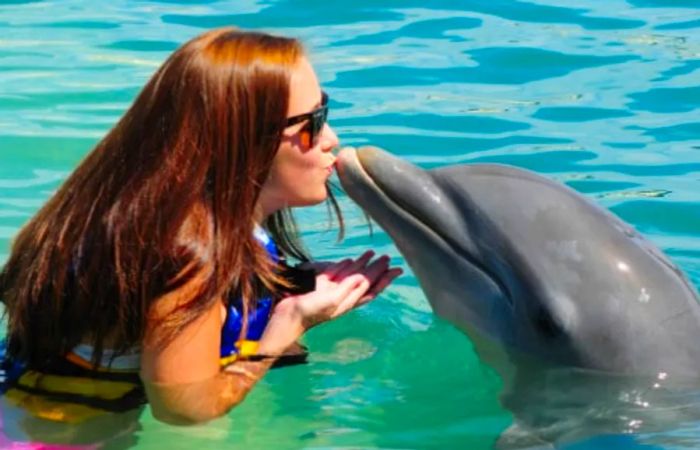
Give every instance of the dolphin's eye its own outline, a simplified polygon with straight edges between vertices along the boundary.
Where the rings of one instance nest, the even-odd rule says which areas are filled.
[[[562,332],[561,328],[557,322],[553,318],[549,312],[543,309],[539,309],[534,318],[534,324],[538,331],[544,336],[549,338],[553,338],[560,335]]]

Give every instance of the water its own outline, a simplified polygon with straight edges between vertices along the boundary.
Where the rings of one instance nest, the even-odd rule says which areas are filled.
[[[307,44],[321,81],[332,98],[332,123],[345,144],[378,144],[424,167],[466,162],[501,162],[528,168],[564,182],[619,214],[667,252],[696,285],[700,285],[700,121],[700,2],[696,0],[623,0],[566,2],[562,0],[514,1],[310,1],[157,1],[115,0],[110,2],[5,0],[0,3],[0,262],[7,257],[10,240],[92,146],[111,127],[155,68],[182,42],[208,28],[232,24],[298,36]],[[240,407],[224,418],[201,427],[177,429],[157,423],[146,409],[133,436],[133,448],[489,448],[513,420],[499,404],[500,380],[477,359],[467,338],[433,315],[410,270],[377,301],[337,321],[312,331],[305,340],[313,352],[310,365],[271,372]],[[326,216],[324,207],[298,211],[311,250],[318,258],[334,259],[356,255],[368,247],[391,254],[394,264],[406,264],[381,229],[370,238],[362,214],[343,196],[348,225],[348,238],[340,245],[322,223]],[[570,445],[571,449],[695,447],[700,439],[700,426],[691,422],[657,436],[634,434],[600,436]]]

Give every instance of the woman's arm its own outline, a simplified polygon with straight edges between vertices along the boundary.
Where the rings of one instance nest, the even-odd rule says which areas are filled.
[[[317,289],[309,293],[282,299],[276,307],[259,343],[258,353],[265,357],[258,361],[238,361],[222,370],[219,366],[219,347],[223,318],[222,303],[218,302],[189,325],[164,346],[157,345],[159,332],[156,319],[147,332],[142,353],[141,374],[154,417],[162,421],[175,424],[189,424],[207,421],[220,416],[242,401],[251,389],[264,375],[279,355],[296,342],[306,330],[317,324],[333,319],[346,312],[369,301],[402,272],[388,267],[388,258],[382,257],[371,262],[373,254],[368,252],[356,260],[348,260],[328,265],[317,277]],[[186,288],[182,292],[170,294],[158,302],[155,317],[161,317],[187,295]]]
[[[154,320],[147,332],[141,359],[141,375],[153,414],[159,420],[174,424],[189,424],[207,421],[220,416],[239,403],[273,363],[274,359],[252,362],[237,362],[231,366],[232,371],[222,371],[219,364],[220,338],[224,311],[222,302],[215,302],[214,306],[187,326],[165,345],[158,345],[159,339],[158,320]],[[168,297],[159,300],[154,317],[162,317],[158,312],[168,311],[168,306],[177,304],[177,293],[171,293]]]

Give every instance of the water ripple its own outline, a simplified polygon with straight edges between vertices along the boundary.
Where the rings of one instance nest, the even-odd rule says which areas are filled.
[[[669,234],[696,235],[700,229],[700,202],[664,202],[649,200],[634,200],[624,202],[611,208],[614,212],[628,222],[633,223],[643,231],[648,229]]]
[[[653,137],[658,142],[684,141],[691,140],[700,141],[700,122],[695,122],[693,123],[686,123],[664,127],[650,128],[639,128],[645,130],[643,134]]]
[[[443,114],[404,114],[387,113],[369,116],[363,116],[357,115],[341,119],[334,120],[333,125],[340,127],[365,126],[370,123],[372,127],[381,126],[397,126],[410,128],[414,130],[427,130],[450,131],[460,133],[479,133],[492,134],[523,130],[531,128],[530,124],[491,117],[486,117],[474,115],[447,116]]]
[[[103,46],[104,48],[108,48],[122,50],[156,52],[172,52],[180,45],[176,42],[172,41],[160,41],[138,40],[124,40],[122,41],[117,41]]]
[[[462,163],[468,161],[475,161],[472,154],[493,149],[501,149],[511,146],[527,146],[564,144],[572,141],[567,139],[532,136],[513,135],[499,138],[476,138],[437,136],[433,133],[420,135],[407,131],[403,134],[393,134],[383,131],[372,135],[371,143],[383,147],[408,158],[415,163],[425,165],[429,167],[449,163]],[[343,134],[349,143],[357,145],[367,143],[367,133],[356,134],[349,131]],[[501,156],[483,157],[499,159]],[[532,155],[534,159],[541,158],[541,152],[540,156]],[[563,152],[569,155],[577,152]],[[502,156],[506,159],[511,156]],[[514,154],[513,158],[518,158]]]
[[[661,75],[657,78],[653,81],[667,81],[673,78],[688,74],[700,69],[700,59],[695,59],[691,60],[685,61],[682,65],[674,67],[661,73]]]
[[[700,28],[700,19],[696,20],[686,21],[681,22],[677,22],[659,25],[654,28],[660,30],[680,30],[696,28]]]
[[[315,2],[307,2],[308,9],[297,4],[291,8],[282,2],[269,6],[258,13],[221,15],[221,14],[202,15],[198,16],[177,14],[166,14],[161,17],[164,24],[178,24],[202,28],[207,28],[227,26],[244,26],[248,28],[273,27],[285,28],[293,24],[302,24],[309,27],[348,24],[366,22],[380,22],[400,20],[406,16],[401,13],[386,10],[385,8],[364,6],[355,8],[350,8],[342,14],[337,14],[337,6],[330,2]]]
[[[645,22],[641,20],[631,19],[624,19],[616,17],[592,17],[587,15],[590,9],[582,8],[573,8],[532,3],[524,1],[507,1],[484,2],[480,0],[467,0],[457,3],[451,0],[435,0],[430,3],[430,7],[437,10],[459,10],[490,15],[518,22],[569,24],[575,24],[587,29],[595,30],[618,29],[629,29],[641,27]],[[383,2],[387,7],[402,8],[422,8],[426,6],[425,2],[418,0],[391,0]]]
[[[628,117],[633,115],[632,113],[624,110],[611,109],[587,107],[549,107],[547,108],[541,108],[533,114],[534,118],[559,122],[581,122],[595,120],[599,120],[622,117]]]
[[[633,101],[627,105],[632,109],[663,113],[688,112],[700,107],[700,85],[692,87],[664,88],[655,88],[645,92],[630,94],[629,96]]]
[[[518,48],[494,47],[466,51],[476,63],[476,67],[445,67],[419,68],[403,66],[386,66],[344,71],[329,85],[346,88],[368,86],[408,86],[431,85],[439,83],[520,84],[564,76],[574,71],[590,68],[623,63],[640,58],[632,55],[604,56],[568,54],[533,48]]]
[[[629,4],[642,8],[680,8],[697,9],[698,5],[696,0],[626,0]]]
[[[40,23],[35,23],[26,25],[35,28],[64,28],[87,29],[101,29],[103,30],[119,28],[120,24],[118,23],[102,21],[92,21],[86,20],[84,21],[63,21]]]
[[[445,18],[417,21],[410,23],[395,30],[369,34],[363,34],[348,40],[337,41],[333,44],[337,46],[360,45],[380,45],[390,43],[398,39],[443,39],[453,42],[465,42],[467,39],[461,36],[450,33],[450,32],[467,30],[479,27],[483,21],[479,19],[468,17],[452,17]]]

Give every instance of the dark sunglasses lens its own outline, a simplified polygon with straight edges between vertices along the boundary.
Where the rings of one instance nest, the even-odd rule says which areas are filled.
[[[318,136],[327,120],[328,111],[327,107],[323,107],[318,113],[314,115],[312,122],[313,122],[313,132],[314,136]]]
[[[300,121],[305,119],[306,121],[305,125],[299,130],[300,142],[302,146],[309,148],[317,144],[317,140],[320,135],[328,117],[328,96],[323,92],[321,107],[310,113],[294,117],[287,120],[287,126],[290,126]]]
[[[306,126],[303,127],[302,132],[302,144],[306,146],[312,146],[316,144],[319,137],[326,122],[328,114],[328,108],[323,108],[312,115]]]

